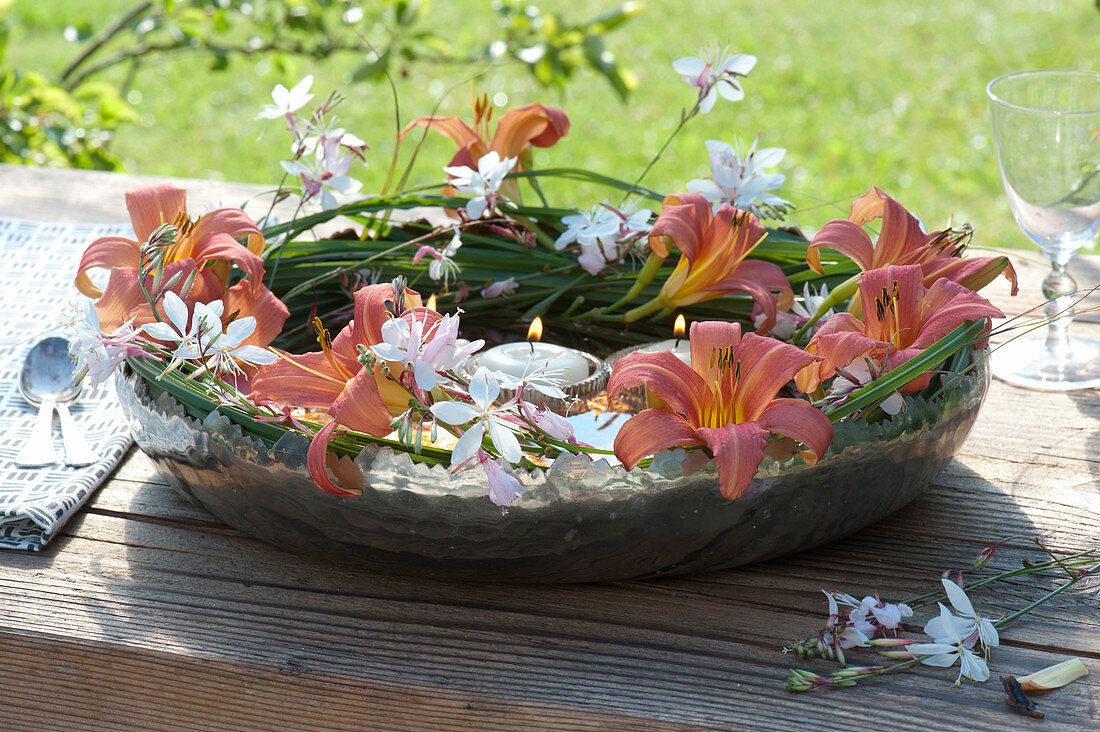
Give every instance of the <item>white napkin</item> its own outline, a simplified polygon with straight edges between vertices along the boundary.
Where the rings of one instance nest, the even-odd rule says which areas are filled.
[[[117,465],[132,442],[111,381],[85,389],[79,401],[69,406],[75,421],[84,430],[91,448],[101,460],[86,467],[68,467],[61,462],[40,468],[16,467],[15,459],[29,435],[37,410],[22,399],[17,386],[23,360],[33,344],[54,327],[67,301],[83,298],[72,285],[83,249],[96,238],[107,235],[133,236],[128,225],[78,225],[31,222],[0,218],[0,341],[0,548],[41,550]],[[54,440],[59,459],[63,456],[58,420],[54,418]]]

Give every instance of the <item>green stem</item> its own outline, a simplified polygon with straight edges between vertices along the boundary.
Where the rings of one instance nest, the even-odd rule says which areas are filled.
[[[612,312],[637,297],[642,291],[656,276],[664,261],[663,257],[650,253],[644,265],[637,275],[633,284],[626,294],[613,304],[601,310],[601,314]]]
[[[859,273],[839,285],[825,298],[807,322],[792,335],[792,342],[798,343],[809,329],[821,319],[831,308],[852,296],[858,288]]]
[[[1045,595],[1041,598],[1013,614],[994,623],[994,626],[1000,628],[1006,626],[1025,614],[1071,587],[1082,579],[1100,571],[1100,564],[1097,564],[1087,571],[1070,580],[1063,585]]]
[[[668,309],[659,297],[655,297],[654,299],[627,312],[623,317],[623,322],[630,323],[661,309]]]

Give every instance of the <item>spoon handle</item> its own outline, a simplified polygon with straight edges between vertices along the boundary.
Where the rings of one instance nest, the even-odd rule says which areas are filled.
[[[91,464],[97,461],[97,457],[90,448],[81,429],[76,425],[66,404],[58,401],[56,408],[58,412],[65,451],[65,461],[68,466],[83,466]]]
[[[21,467],[39,467],[55,463],[55,454],[53,445],[52,426],[55,404],[52,400],[44,399],[40,405],[39,410],[30,435],[16,460],[16,464]]]

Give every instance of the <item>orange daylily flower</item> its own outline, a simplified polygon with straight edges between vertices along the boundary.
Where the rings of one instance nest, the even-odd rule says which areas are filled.
[[[334,419],[314,436],[307,454],[307,467],[316,484],[327,492],[344,496],[356,494],[337,485],[329,478],[326,467],[327,445],[336,429],[342,427],[377,437],[390,435],[392,419],[408,410],[410,392],[381,371],[364,369],[358,358],[360,345],[368,347],[382,343],[382,326],[394,315],[389,309],[395,299],[393,285],[380,284],[362,288],[354,293],[354,318],[329,344],[321,337],[322,350],[299,355],[281,354],[280,360],[260,368],[253,380],[249,399],[258,404],[276,404],[315,409],[327,409]],[[410,321],[414,318],[424,321],[429,328],[443,316],[422,306],[419,294],[406,288],[404,302],[396,315]],[[395,378],[403,375],[400,365],[392,364],[396,369]]]
[[[493,111],[487,100],[487,96],[474,100],[474,126],[471,127],[458,117],[423,116],[408,124],[401,132],[402,137],[413,127],[420,126],[432,129],[453,140],[459,148],[448,166],[467,166],[477,170],[477,161],[490,151],[495,151],[503,158],[518,158],[517,170],[524,170],[530,167],[530,150],[532,146],[543,148],[551,147],[568,133],[570,125],[568,118],[562,110],[537,103],[509,110],[501,117],[491,137],[489,127]]]
[[[965,322],[994,317],[1004,317],[1003,313],[981,296],[958,283],[942,278],[926,289],[920,265],[884,267],[863,273],[859,280],[859,290],[864,306],[862,319],[846,312],[834,315],[825,322],[807,345],[806,350],[821,357],[820,361],[809,365],[796,376],[796,384],[801,391],[810,392],[836,373],[836,367],[845,367],[865,355],[887,371],[909,360]],[[914,392],[926,388],[933,374],[929,371],[900,388],[900,392]]]
[[[742,336],[739,324],[719,322],[693,322],[689,335],[691,366],[668,352],[630,354],[616,362],[608,387],[609,396],[644,384],[651,395],[667,404],[667,408],[649,408],[631,417],[620,430],[613,445],[616,455],[627,469],[633,468],[643,457],[671,447],[706,446],[714,454],[722,495],[732,500],[742,495],[751,483],[764,456],[768,434],[781,435],[805,444],[809,450],[802,455],[809,462],[816,462],[825,453],[834,433],[832,423],[821,411],[802,399],[774,397],[798,371],[819,359],[788,343],[750,333]]]
[[[819,249],[823,247],[838,251],[853,260],[864,272],[892,265],[921,265],[925,285],[930,286],[939,278],[946,278],[974,291],[981,289],[1002,273],[1012,284],[1012,296],[1018,292],[1017,276],[1007,257],[962,257],[967,236],[953,235],[951,231],[923,232],[917,219],[900,204],[875,186],[870,191],[854,199],[848,220],[838,219],[825,224],[807,247],[807,263],[814,272],[822,273]],[[874,219],[881,219],[881,230],[874,244],[862,227]]]
[[[766,231],[755,216],[724,204],[715,214],[710,202],[698,193],[685,193],[666,197],[662,210],[650,232],[649,245],[654,257],[668,257],[670,241],[681,251],[681,257],[656,299],[628,313],[625,319],[629,322],[660,307],[679,308],[734,292],[745,292],[752,296],[766,315],[759,332],[766,332],[774,324],[778,308],[787,309],[793,302],[793,292],[782,270],[776,264],[744,258],[766,237]]]
[[[265,347],[280,331],[290,312],[263,284],[264,266],[259,254],[264,250],[264,239],[259,229],[241,209],[220,208],[192,221],[186,214],[186,190],[167,184],[126,192],[126,201],[137,240],[115,236],[103,237],[90,244],[82,256],[75,282],[77,289],[94,300],[102,329],[109,331],[130,320],[138,324],[151,322],[156,318],[138,283],[141,246],[158,227],[165,223],[177,226],[176,242],[164,250],[164,282],[181,275],[171,289],[186,301],[207,303],[217,299],[223,300],[226,320],[250,315],[256,317],[258,327],[244,343]],[[111,272],[106,288],[100,291],[86,273],[93,268],[109,268]],[[248,277],[228,287],[229,274],[234,264]],[[192,277],[193,283],[186,293],[181,291],[184,282]],[[152,289],[152,276],[147,276],[145,289]]]

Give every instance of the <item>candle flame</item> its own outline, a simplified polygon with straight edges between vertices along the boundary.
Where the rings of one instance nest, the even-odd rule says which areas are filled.
[[[426,305],[427,309],[432,311],[436,310],[436,306],[437,302],[435,293],[432,293],[429,298]]]
[[[528,341],[540,341],[543,333],[543,327],[541,317],[536,316],[530,325],[527,336]]]
[[[676,338],[680,338],[684,336],[686,331],[686,319],[682,313],[677,315],[674,325],[674,335]]]

